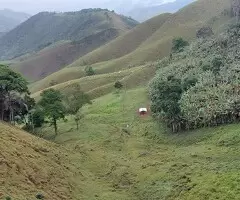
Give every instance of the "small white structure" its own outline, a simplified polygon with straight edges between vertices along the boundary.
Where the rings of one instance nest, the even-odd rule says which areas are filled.
[[[139,113],[140,115],[144,115],[147,114],[148,110],[147,108],[139,108]]]

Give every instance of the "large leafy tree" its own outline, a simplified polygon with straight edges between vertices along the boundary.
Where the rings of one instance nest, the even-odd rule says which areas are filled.
[[[55,133],[57,135],[58,132],[57,121],[65,118],[66,110],[66,109],[63,103],[63,96],[59,91],[52,89],[48,89],[50,90],[45,90],[41,95],[41,100],[39,101],[39,105],[41,106],[45,116],[46,117],[51,120],[51,125],[55,126],[54,127]]]
[[[11,70],[8,66],[2,65],[0,65],[0,119],[3,120],[10,121],[14,121],[15,116],[20,113],[23,114],[28,111],[28,103],[25,98],[29,97],[29,93],[27,85],[27,81],[19,74]]]
[[[178,101],[180,100],[182,92],[181,81],[178,79],[173,78],[175,77],[168,77],[168,80],[157,81],[153,81],[152,86],[152,90],[150,94],[152,104],[151,108],[153,112],[157,114],[169,124],[174,132],[178,130],[180,126],[181,122],[180,121],[180,109]]]

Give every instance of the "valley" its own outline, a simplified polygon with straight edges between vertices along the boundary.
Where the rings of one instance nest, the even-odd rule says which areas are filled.
[[[6,122],[0,121],[0,200],[10,200],[37,199],[37,194],[44,195],[43,199],[62,200],[183,200],[234,200],[240,199],[239,186],[239,154],[240,150],[239,119],[240,104],[239,91],[239,58],[238,41],[240,37],[240,27],[233,10],[232,0],[196,0],[174,13],[164,13],[140,23],[130,18],[105,9],[85,9],[80,11],[62,13],[42,12],[32,17],[0,38],[0,118]],[[146,115],[140,116],[138,109],[147,107],[148,111]]]

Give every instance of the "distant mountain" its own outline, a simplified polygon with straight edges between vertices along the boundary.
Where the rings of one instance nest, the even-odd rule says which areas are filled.
[[[0,32],[0,37],[2,37],[5,33],[6,32]]]
[[[137,0],[139,1],[135,1],[129,6],[123,6],[122,4],[127,3],[129,4],[129,2],[124,2],[120,5],[116,9],[117,11],[122,13],[127,16],[130,16],[135,19],[141,22],[145,21],[149,19],[162,13],[167,13],[165,12],[171,13],[175,12],[187,5],[195,1],[196,0],[170,0],[166,1],[156,0],[147,0],[143,1],[141,0]]]
[[[77,41],[82,40],[82,39],[91,35],[96,34],[108,29],[115,28],[119,33],[123,32],[132,28],[138,24],[138,22],[132,19],[115,13],[105,9],[85,9],[80,11],[74,12],[59,13],[47,12],[43,12],[36,15],[32,17],[28,20],[16,28],[5,35],[0,39],[0,59],[10,59],[33,51],[37,51],[58,41],[64,40]]]
[[[0,10],[0,32],[5,32],[9,31],[17,26],[28,19],[31,16],[25,13],[17,12],[7,9],[3,9],[5,10]],[[1,37],[1,33],[0,35]]]

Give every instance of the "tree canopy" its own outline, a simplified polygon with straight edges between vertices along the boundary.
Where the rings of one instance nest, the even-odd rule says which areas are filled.
[[[41,96],[41,100],[39,101],[39,105],[41,106],[45,117],[47,117],[50,121],[51,125],[55,126],[54,127],[55,133],[56,135],[58,131],[57,122],[58,120],[63,119],[65,118],[66,110],[63,104],[63,95],[58,91],[53,89],[49,89],[42,92]]]
[[[240,55],[238,42],[240,38],[240,24],[229,25],[229,29],[218,36],[211,35],[211,37],[201,38],[194,42],[190,46],[185,47],[183,51],[177,51],[173,53],[171,59],[167,58],[160,61],[159,68],[155,78],[151,81],[149,89],[152,105],[152,110],[155,116],[160,117],[165,119],[170,127],[175,131],[179,131],[183,129],[192,129],[207,126],[213,126],[240,121],[240,68],[239,64],[240,60]],[[182,46],[181,40],[176,41],[176,50]]]
[[[74,119],[76,123],[77,127],[78,130],[79,128],[79,122],[83,116],[82,115],[80,112],[80,109],[86,104],[90,104],[92,103],[88,95],[84,93],[81,89],[81,88],[78,84],[74,84],[76,85],[73,85],[71,90],[68,91],[64,99],[67,113],[75,116]]]
[[[29,93],[27,85],[27,81],[19,74],[11,70],[8,66],[2,65],[0,65],[0,108],[1,120],[10,121],[12,122],[17,115],[23,115],[27,113],[28,111],[33,105],[35,103],[34,100],[29,97]]]

